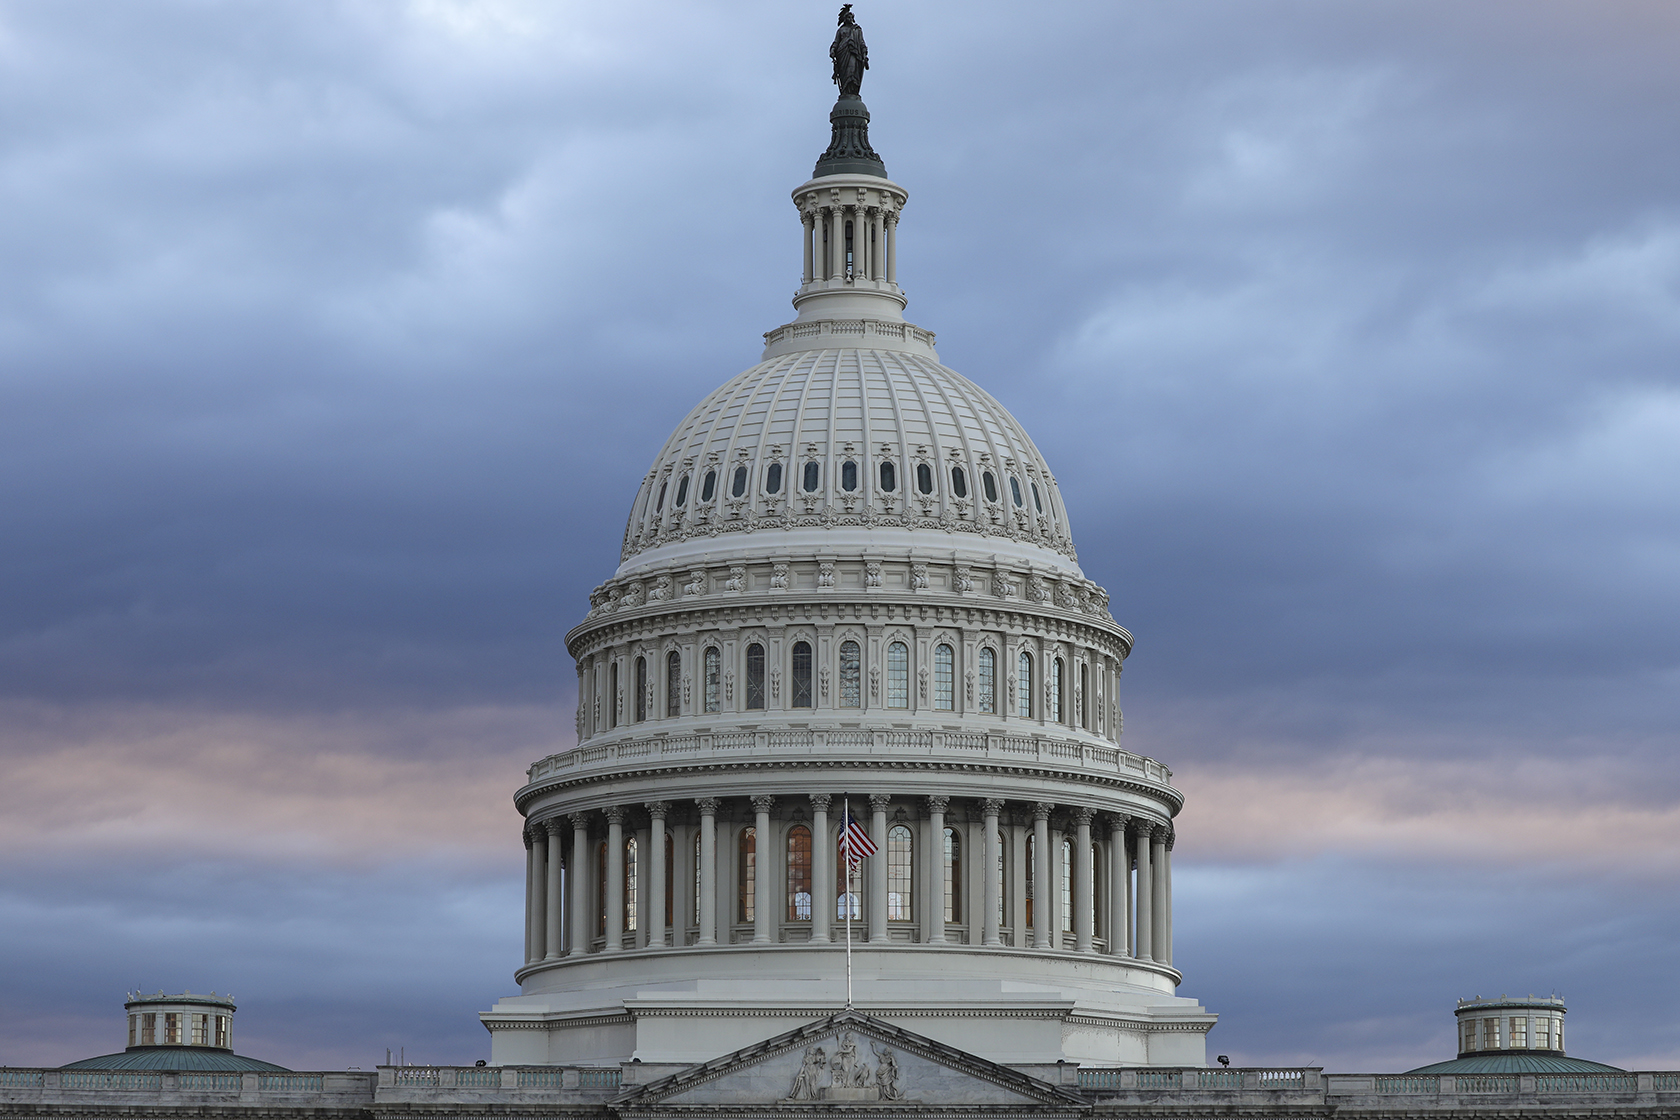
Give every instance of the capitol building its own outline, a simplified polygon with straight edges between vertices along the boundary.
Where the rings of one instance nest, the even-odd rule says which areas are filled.
[[[1173,951],[1175,821],[1185,802],[1168,766],[1123,746],[1124,608],[1081,570],[1071,518],[1047,456],[997,399],[940,361],[933,332],[906,319],[897,236],[911,199],[872,147],[861,89],[869,56],[848,3],[829,52],[839,96],[830,115],[830,144],[791,195],[788,252],[803,267],[791,320],[764,333],[761,360],[703,397],[658,450],[629,503],[621,552],[567,638],[579,685],[575,748],[534,761],[514,798],[525,824],[524,952],[511,991],[479,1015],[492,1038],[489,1062],[466,1067],[387,1065],[374,1072],[298,1072],[233,1054],[231,996],[131,995],[126,1050],[51,1070],[0,1069],[0,1117],[294,1118],[795,1116],[834,1111],[896,1117],[1247,1116],[1680,1116],[1680,1072],[1628,1072],[1566,1055],[1563,1002],[1555,997],[1461,1001],[1458,1057],[1411,1072],[1369,1074],[1209,1067],[1208,1035],[1217,1017],[1182,989]]]

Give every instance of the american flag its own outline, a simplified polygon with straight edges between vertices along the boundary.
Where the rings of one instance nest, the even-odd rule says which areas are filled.
[[[864,825],[848,813],[845,820],[839,843],[840,850],[846,855],[850,869],[855,871],[863,858],[875,854],[879,849],[870,837]]]

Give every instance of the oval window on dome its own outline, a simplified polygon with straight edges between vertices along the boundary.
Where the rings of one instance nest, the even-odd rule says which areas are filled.
[[[679,480],[677,492],[674,502],[674,505],[679,508],[685,506],[689,488],[690,479],[686,475]]]
[[[781,493],[782,485],[782,475],[783,471],[781,463],[773,463],[767,468],[765,486],[766,493],[771,494]]]
[[[703,480],[700,498],[701,502],[708,502],[712,500],[716,491],[716,480],[717,476],[715,470],[707,470]]]
[[[1024,505],[1024,501],[1018,480],[1013,476],[1009,476],[1009,483],[1013,502],[1016,507],[1020,507]]]
[[[891,461],[881,462],[879,470],[880,490],[890,493],[896,491],[896,471],[895,466]]]
[[[924,495],[933,493],[933,477],[931,469],[926,463],[916,465],[916,471],[917,489]]]
[[[999,499],[994,476],[991,471],[985,471],[982,476],[983,491],[987,501],[995,503]]]
[[[655,508],[656,512],[662,511],[666,496],[668,485],[668,479],[661,482]]]
[[[1035,507],[1038,513],[1043,514],[1043,505],[1036,482],[1030,484]]]
[[[805,463],[803,471],[803,490],[808,493],[814,493],[818,489],[820,482],[820,465],[814,461]]]
[[[841,490],[848,492],[854,492],[858,486],[858,473],[857,464],[853,461],[848,460],[841,465]]]
[[[746,491],[748,476],[748,468],[744,465],[739,465],[734,473],[731,489],[731,496],[737,498],[743,497]]]
[[[968,488],[964,469],[959,466],[954,466],[951,473],[952,481],[952,488],[954,496],[960,499],[968,497]]]

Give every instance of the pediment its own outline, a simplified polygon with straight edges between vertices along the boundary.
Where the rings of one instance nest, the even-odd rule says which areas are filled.
[[[626,1113],[755,1108],[917,1110],[921,1108],[1020,1109],[1064,1114],[1089,1108],[1080,1095],[857,1012],[842,1012],[626,1093],[614,1102],[615,1110]]]

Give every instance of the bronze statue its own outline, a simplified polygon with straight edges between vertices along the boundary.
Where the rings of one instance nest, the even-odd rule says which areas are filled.
[[[845,3],[839,13],[838,28],[829,53],[833,62],[833,80],[839,88],[842,97],[858,97],[864,73],[869,67],[867,49],[861,29],[857,24],[851,10],[853,4]]]

